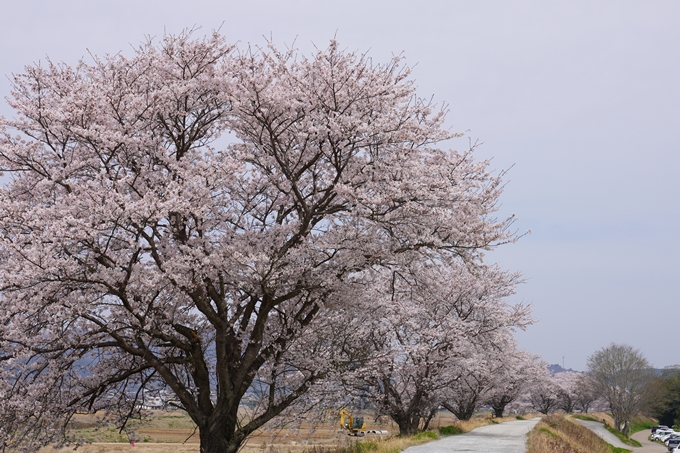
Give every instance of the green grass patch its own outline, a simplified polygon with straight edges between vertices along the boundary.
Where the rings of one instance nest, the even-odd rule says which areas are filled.
[[[458,427],[451,425],[447,425],[449,426],[443,426],[438,428],[439,434],[443,436],[446,436],[462,434],[464,432],[459,428]]]
[[[105,427],[103,428],[92,428],[80,429],[76,431],[78,435],[83,437],[86,440],[90,442],[117,443],[126,443],[130,441],[126,433],[120,433],[118,429],[111,427]]]
[[[648,429],[650,429],[655,426],[658,422],[655,420],[647,418],[637,417],[632,420],[631,425],[631,434]]]
[[[539,431],[553,437],[557,438],[561,437],[556,433],[554,432],[550,429],[546,427],[541,427],[540,426]]]
[[[516,418],[516,420],[524,420],[524,418],[522,416],[518,415],[514,418]]]
[[[605,425],[605,427],[609,432],[613,434],[618,438],[624,443],[635,447],[641,447],[642,445],[637,441],[633,439],[626,437],[624,434],[617,430],[607,425]]]
[[[433,431],[424,431],[414,435],[413,438],[414,440],[419,441],[429,439],[434,440],[438,440],[439,436]]]
[[[597,420],[594,418],[586,415],[578,414],[571,414],[571,415],[573,418],[582,420],[587,421],[597,421],[601,422],[601,420]]]
[[[611,445],[608,444],[612,453],[630,453],[633,451],[627,449],[615,447]]]

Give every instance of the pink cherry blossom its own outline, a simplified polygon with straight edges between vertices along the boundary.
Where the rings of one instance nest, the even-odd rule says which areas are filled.
[[[501,302],[516,277],[481,265],[483,252],[514,239],[510,219],[497,219],[494,213],[502,188],[500,176],[489,173],[488,162],[475,160],[474,147],[461,152],[438,147],[455,135],[444,129],[444,110],[417,96],[408,68],[396,59],[382,65],[361,54],[343,51],[335,41],[310,57],[270,48],[237,49],[216,33],[201,40],[185,33],[142,44],[131,57],[108,55],[72,66],[50,62],[29,66],[15,78],[10,101],[17,117],[0,119],[0,169],[13,177],[0,191],[0,439],[4,448],[36,449],[45,444],[79,442],[68,432],[68,422],[75,413],[105,411],[120,428],[138,412],[143,397],[169,389],[174,395],[172,403],[186,410],[198,427],[202,453],[236,452],[249,434],[292,408],[317,404],[325,384],[366,359],[361,341],[380,331],[395,339],[397,325],[415,332],[402,353],[448,355],[436,323],[444,325],[453,349],[476,336],[490,348],[497,337],[490,333],[526,324],[527,313]],[[393,302],[386,291],[395,274],[412,270],[416,273],[396,285],[400,293]],[[432,292],[407,297],[409,285]]]

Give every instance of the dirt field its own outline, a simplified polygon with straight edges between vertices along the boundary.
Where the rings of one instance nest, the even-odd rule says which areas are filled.
[[[167,412],[155,410],[148,419],[142,422],[136,421],[130,425],[133,431],[119,433],[115,428],[97,428],[96,416],[89,415],[77,416],[74,421],[78,427],[77,432],[91,443],[79,447],[77,451],[85,453],[119,453],[123,452],[140,453],[163,453],[167,452],[194,453],[199,451],[199,437],[190,418],[185,413],[178,411]],[[248,440],[241,453],[251,453],[273,452],[280,453],[300,453],[312,445],[333,446],[348,444],[357,439],[349,436],[331,421],[324,420],[315,426],[303,424],[299,430],[284,430],[276,432],[266,431],[256,431]],[[378,424],[369,422],[367,418],[368,429],[388,430],[390,434],[395,434],[399,429],[391,423]],[[56,450],[51,447],[42,448],[41,453],[69,452],[71,448]],[[130,437],[135,438],[135,446],[131,446]]]

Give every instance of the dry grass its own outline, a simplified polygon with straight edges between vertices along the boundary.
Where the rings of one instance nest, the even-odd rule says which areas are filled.
[[[413,436],[405,437],[400,437],[396,436],[387,438],[365,439],[344,447],[327,447],[315,446],[302,452],[305,453],[398,453],[409,447],[418,445],[429,442],[438,438],[434,432],[428,431],[429,432],[419,433]]]
[[[612,447],[587,428],[572,420],[562,415],[550,415],[543,418],[528,435],[528,448],[527,453],[596,453],[627,452],[630,450],[617,449]]]
[[[345,432],[324,420],[320,425],[313,426],[305,424],[298,430],[285,430],[276,433],[259,431],[249,438],[241,453],[398,453],[411,446],[419,445],[430,441],[437,437],[434,432],[420,433],[413,436],[403,437],[395,436],[399,429],[393,423],[383,424],[370,423],[368,428],[389,430],[390,436],[375,436],[371,435],[361,438],[347,436]],[[132,451],[139,453],[165,453],[169,451],[180,453],[197,453],[199,449],[197,432],[192,436],[194,426],[187,414],[180,411],[169,412],[155,411],[149,419],[130,423],[137,435],[136,447],[131,451],[128,435],[113,428],[96,428],[96,417],[86,415],[77,417],[75,421],[80,435],[93,444],[85,444],[77,450],[83,453],[120,453]],[[434,430],[438,427],[452,424],[462,432],[467,432],[482,426],[516,420],[515,416],[496,419],[477,417],[467,421],[453,421],[450,416],[443,414],[433,420],[431,424]],[[41,453],[56,452],[52,447],[46,447]],[[61,453],[66,453],[73,449],[64,449]],[[530,418],[534,415],[525,415],[524,418]]]
[[[199,453],[199,444],[164,444],[160,443],[152,444],[136,444],[133,449],[129,443],[99,443],[80,446],[75,452],[82,453],[168,453]],[[41,448],[38,453],[74,453],[73,447],[69,447],[58,450],[50,446]]]
[[[614,425],[614,421],[613,417],[609,414],[604,412],[594,412],[590,413],[582,414],[581,415],[590,417],[598,421],[600,421],[604,422],[607,426],[613,427]]]
[[[149,417],[142,420],[131,420],[127,426],[134,431],[136,443],[195,443],[199,441],[195,425],[188,415],[182,411],[153,411]],[[76,429],[76,434],[89,442],[100,443],[129,443],[131,437],[125,432],[121,432],[113,426],[98,427],[98,417],[94,415],[77,415],[74,419],[73,424]]]

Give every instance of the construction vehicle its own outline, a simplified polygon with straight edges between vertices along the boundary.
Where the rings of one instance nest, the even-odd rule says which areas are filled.
[[[365,435],[365,425],[363,417],[353,417],[352,413],[348,409],[343,407],[339,412],[340,419],[340,423],[343,429],[347,430],[348,435],[355,436],[361,436]]]
[[[374,430],[376,429],[367,430],[364,421],[364,417],[354,417],[350,411],[344,407],[337,412],[333,412],[329,413],[329,418],[335,418],[339,416],[341,428],[346,431],[349,436],[364,436],[367,434],[377,434],[381,435],[388,434],[388,431],[384,430]]]

